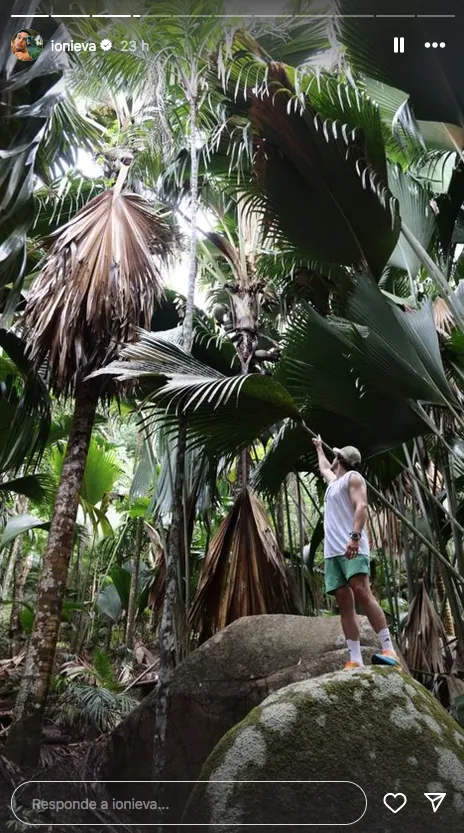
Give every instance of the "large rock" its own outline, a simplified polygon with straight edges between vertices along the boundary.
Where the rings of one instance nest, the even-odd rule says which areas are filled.
[[[287,824],[281,831],[300,833],[302,824],[350,824],[363,815],[367,798],[367,811],[355,827],[357,833],[392,833],[399,830],[418,833],[440,829],[453,833],[464,830],[464,732],[425,689],[400,671],[373,667],[353,672],[338,672],[290,685],[271,695],[223,738],[208,758],[182,819],[192,830],[218,833],[226,828],[218,825],[228,823],[227,831],[237,833],[250,829],[244,824]],[[443,791],[447,795],[435,816],[425,794]],[[405,793],[408,803],[396,814],[386,808],[382,800],[386,793],[394,794],[390,800],[395,809],[402,803],[399,793]],[[332,785],[286,784],[282,781],[354,781]],[[279,782],[258,785],[256,781]]]
[[[290,683],[321,675],[341,668],[348,657],[339,617],[333,616],[311,618],[287,615],[262,615],[239,619],[213,637],[188,656],[175,670],[172,683],[168,721],[165,780],[196,781],[203,765],[212,750],[224,734],[274,691]],[[153,693],[113,732],[99,777],[103,779],[146,780],[149,776],[152,757],[156,699]],[[367,662],[378,642],[365,617],[360,617],[363,652]],[[186,784],[178,789],[170,804],[180,813],[191,788]],[[118,797],[133,797],[134,785],[118,786]]]

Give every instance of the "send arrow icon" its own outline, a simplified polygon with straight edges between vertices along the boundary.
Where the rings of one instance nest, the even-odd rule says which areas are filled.
[[[424,793],[424,796],[431,802],[434,814],[436,813],[440,806],[446,796],[446,793]]]

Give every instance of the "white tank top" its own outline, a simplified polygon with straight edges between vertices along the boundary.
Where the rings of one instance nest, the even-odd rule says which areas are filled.
[[[329,483],[325,495],[324,530],[324,557],[328,558],[344,554],[350,538],[350,534],[353,530],[354,511],[348,491],[350,477],[354,472],[349,470],[341,477]],[[369,544],[366,529],[364,527],[359,544],[359,554],[369,554]]]

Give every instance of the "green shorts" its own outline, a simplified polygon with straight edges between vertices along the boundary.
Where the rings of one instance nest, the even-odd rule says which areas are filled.
[[[350,578],[358,574],[365,574],[370,575],[370,560],[369,555],[361,554],[349,560],[345,555],[336,556],[325,558],[324,568],[325,580],[325,589],[326,593],[332,593],[337,589],[348,584]]]

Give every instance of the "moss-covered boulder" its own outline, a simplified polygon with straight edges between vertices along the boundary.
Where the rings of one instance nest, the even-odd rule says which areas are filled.
[[[336,672],[290,685],[272,694],[223,737],[207,760],[185,810],[183,820],[185,824],[204,825],[209,832],[225,830],[219,825],[229,823],[227,830],[236,833],[247,830],[246,824],[283,824],[285,833],[300,833],[302,824],[349,824],[358,820],[355,833],[387,833],[401,830],[410,833],[429,833],[438,829],[453,833],[464,830],[464,732],[425,689],[401,671],[372,667],[353,672]],[[383,798],[386,793],[404,794],[408,801],[398,813],[393,813],[384,805]],[[446,797],[435,815],[424,793],[446,792]],[[315,786],[311,781],[339,781],[348,783]],[[395,810],[403,801],[399,795],[390,799]]]
[[[292,683],[342,668],[348,656],[339,616],[309,617],[290,615],[258,615],[239,619],[215,635],[193,652],[175,669],[171,685],[167,729],[165,779],[178,782],[173,794],[168,797],[174,820],[179,820],[191,789],[191,782],[195,782],[208,756],[222,737],[254,708],[273,692]],[[109,739],[99,771],[100,780],[120,781],[113,792],[118,799],[145,798],[145,791],[138,795],[136,785],[128,782],[147,780],[147,762],[153,759],[153,739],[155,728],[156,696],[155,692],[149,696],[118,726]],[[379,643],[366,617],[360,616],[362,650],[367,663]]]

